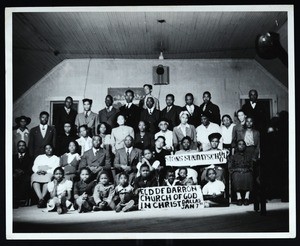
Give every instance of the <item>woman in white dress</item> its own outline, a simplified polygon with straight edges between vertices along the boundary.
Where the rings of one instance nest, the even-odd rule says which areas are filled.
[[[44,150],[45,148],[45,154],[44,154],[37,156],[35,160],[32,169],[33,173],[34,172],[31,177],[31,184],[39,200],[38,204],[38,208],[45,208],[46,206],[46,201],[44,200],[48,190],[47,187],[48,182],[50,182],[53,174],[54,169],[59,166],[59,164],[60,158],[55,155],[53,155],[53,148],[51,144],[46,144]]]

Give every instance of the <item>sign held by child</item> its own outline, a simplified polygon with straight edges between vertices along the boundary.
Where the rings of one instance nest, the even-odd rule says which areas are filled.
[[[139,193],[139,201],[138,208],[142,210],[157,209],[195,209],[204,208],[202,191],[199,185],[191,185],[189,186],[175,186],[169,187],[171,186],[154,187],[142,188]]]

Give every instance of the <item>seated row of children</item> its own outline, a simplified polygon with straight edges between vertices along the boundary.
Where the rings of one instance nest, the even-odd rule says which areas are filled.
[[[57,211],[58,214],[66,213],[72,206],[80,213],[85,212],[97,211],[114,210],[117,212],[123,211],[124,212],[138,210],[138,198],[140,189],[148,187],[153,187],[158,186],[158,177],[155,173],[150,171],[150,166],[145,163],[140,166],[139,172],[139,176],[135,178],[133,185],[129,185],[129,176],[125,173],[121,173],[118,178],[118,186],[111,183],[108,173],[103,171],[99,174],[97,180],[90,180],[91,172],[89,168],[85,167],[81,168],[80,173],[80,180],[74,183],[70,180],[64,179],[64,168],[58,167],[54,170],[53,179],[47,186],[50,194],[50,199],[47,205],[48,211]],[[222,181],[216,180],[216,170],[210,167],[207,172],[208,183],[204,186],[202,190],[205,202],[205,206],[228,206],[228,200],[224,198],[225,185]],[[176,171],[171,168],[167,170],[165,178],[163,182],[163,186],[192,185],[194,184],[191,178],[187,176],[188,172],[187,167],[182,167],[178,169],[178,176],[175,178]]]

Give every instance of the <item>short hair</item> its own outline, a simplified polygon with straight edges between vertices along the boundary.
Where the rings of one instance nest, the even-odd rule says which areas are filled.
[[[142,150],[143,156],[146,150],[147,150],[151,152],[152,153],[150,148],[146,148]]]
[[[67,99],[71,99],[71,100],[73,104],[73,98],[71,96],[67,96],[65,99],[65,103],[67,100]]]
[[[155,103],[154,98],[150,96],[146,99],[148,100],[151,99],[153,103]]]
[[[128,136],[125,136],[124,140],[128,137],[130,137],[133,142],[134,138],[130,135],[126,135]]]
[[[53,150],[54,149],[53,145],[50,143],[44,145],[44,151],[46,148],[46,146],[50,146]]]
[[[182,138],[181,143],[185,142],[184,141],[184,140],[188,140],[190,144],[192,141],[191,137],[187,136],[186,136]]]
[[[17,146],[19,146],[20,143],[24,143],[26,147],[26,145],[27,145],[25,141],[24,140],[20,140],[17,142]]]
[[[49,113],[45,111],[42,111],[39,116],[40,117],[43,115],[47,115],[47,117],[49,117]]]
[[[94,135],[92,138],[93,141],[95,138],[99,138],[100,140],[100,145],[102,142],[102,138],[98,135]]]
[[[168,94],[167,93],[166,98],[171,97],[172,97],[173,100],[175,100],[175,96],[172,94]]]
[[[251,114],[250,116],[247,116],[245,120],[250,119],[248,118],[252,119],[253,122],[255,122],[254,118]]]
[[[78,133],[80,133],[80,128],[85,128],[85,130],[88,130],[88,128],[86,124],[82,125],[81,124],[78,128]]]
[[[79,148],[79,144],[76,142],[78,141],[72,140],[70,141],[69,141],[68,145],[69,147],[70,143],[74,143],[75,145],[75,150],[77,151]]]
[[[230,115],[226,114],[224,116],[223,114],[221,121],[222,119],[222,122],[225,117],[229,118],[231,124],[232,122],[233,124],[233,121]]]
[[[104,170],[102,171],[98,174],[97,181],[99,182],[101,175],[105,174],[110,182],[110,177],[107,171]]]
[[[208,168],[206,172],[206,177],[208,177],[209,171],[211,171],[212,170],[216,176],[217,172],[216,171],[214,168]]]
[[[134,92],[131,90],[129,89],[125,91],[125,94],[130,93],[131,93],[134,98]]]
[[[100,129],[101,125],[104,125],[106,127],[106,131],[105,134],[110,134],[112,129],[110,125],[108,123],[104,122],[100,122],[98,126],[97,127],[97,132],[100,133]]]
[[[111,95],[107,95],[105,98],[109,97],[113,102],[113,97]]]
[[[143,88],[147,86],[147,88],[148,86],[151,91],[153,89],[153,86],[150,84],[145,84],[144,83]]]
[[[188,111],[181,111],[179,115],[179,118],[183,117],[181,116],[185,114],[186,115],[188,116],[186,117],[190,117],[190,115]]]
[[[53,172],[54,175],[57,170],[58,172],[58,170],[62,172],[62,173],[64,177],[65,172],[64,174],[64,169],[63,168],[59,166],[60,167],[56,167]]]
[[[250,92],[248,93],[250,97],[250,94],[252,91],[256,93],[257,97],[258,95],[258,93],[256,89],[252,89],[248,91]]]
[[[243,139],[239,139],[238,141],[237,139],[237,143],[242,142],[246,145],[246,143]]]
[[[203,97],[205,94],[209,94],[208,95],[211,99],[211,93],[209,91],[205,91],[204,93],[203,91]]]
[[[180,167],[178,170],[178,175],[181,170],[185,170],[187,174],[188,171],[186,167]]]
[[[236,115],[239,115],[237,114],[241,112],[245,115],[246,115],[243,109],[239,109],[236,113]]]
[[[87,167],[82,167],[81,169],[80,167],[79,173],[80,175],[82,171],[85,170],[87,171],[89,175],[91,174],[91,170]]]
[[[72,123],[68,121],[66,122],[64,122],[63,126],[65,126],[65,124],[70,124],[71,128],[72,127]]]
[[[155,143],[159,138],[163,139],[164,143],[165,146],[166,144],[166,138],[163,136],[159,136],[155,139]]]
[[[147,163],[143,163],[140,167],[140,171],[143,167],[147,167],[150,171],[150,168],[148,164]]]
[[[194,97],[192,93],[188,93],[185,95],[185,99],[189,96],[193,97],[191,98],[194,99]]]
[[[125,176],[128,180],[129,179],[129,175],[124,172],[120,173],[120,174],[118,178],[119,181],[121,177],[121,176]]]

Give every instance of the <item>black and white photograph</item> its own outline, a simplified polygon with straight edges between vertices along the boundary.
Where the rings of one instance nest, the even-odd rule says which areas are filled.
[[[81,239],[86,236],[90,239],[145,239],[296,238],[296,185],[295,134],[294,9],[292,5],[173,6],[91,7],[25,7],[5,9],[6,121],[6,239]]]

